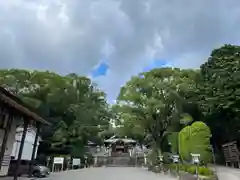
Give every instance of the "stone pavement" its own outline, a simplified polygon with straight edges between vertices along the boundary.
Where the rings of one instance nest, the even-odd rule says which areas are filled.
[[[160,174],[156,174],[148,171],[146,169],[130,167],[102,167],[98,168],[90,168],[78,170],[74,170],[57,173],[52,173],[48,178],[44,178],[44,180],[176,180],[176,178],[171,177],[167,175]]]

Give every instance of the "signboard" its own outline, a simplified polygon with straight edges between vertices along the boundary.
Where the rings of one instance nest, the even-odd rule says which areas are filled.
[[[179,155],[172,155],[172,159],[174,163],[178,163],[179,161]]]
[[[193,165],[194,164],[199,164],[200,162],[200,154],[191,154],[192,158]]]
[[[81,164],[81,159],[79,158],[74,158],[72,161],[72,165],[75,166],[76,166]]]
[[[64,158],[62,157],[54,157],[54,162],[52,163],[57,164],[63,164],[64,160]]]
[[[10,155],[4,155],[2,162],[2,166],[9,166],[10,159]]]

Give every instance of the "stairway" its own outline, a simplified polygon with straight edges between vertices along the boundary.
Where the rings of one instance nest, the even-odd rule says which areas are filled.
[[[116,156],[114,156],[108,157],[108,164],[107,162],[106,166],[111,167],[126,167],[131,166],[130,163],[131,159],[128,153],[122,153],[124,154],[119,154]]]

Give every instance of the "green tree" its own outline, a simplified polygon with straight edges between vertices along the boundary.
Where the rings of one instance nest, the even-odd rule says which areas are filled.
[[[111,115],[110,109],[106,101],[105,94],[97,89],[96,85],[92,83],[90,79],[72,74],[65,76],[61,76],[51,72],[30,71],[14,69],[9,70],[0,70],[0,85],[9,90],[19,97],[26,103],[33,107],[43,116],[52,123],[52,126],[43,126],[41,131],[43,140],[44,148],[39,148],[46,154],[61,150],[65,153],[71,153],[72,150],[76,155],[76,149],[81,149],[87,142],[90,138],[94,137],[98,138],[98,132],[103,131],[105,126],[108,125]]]
[[[195,79],[198,75],[198,73],[194,71],[188,70],[184,70],[168,68],[163,68],[159,69],[155,69],[149,72],[143,73],[136,77],[133,77],[121,90],[120,94],[118,98],[118,103],[119,113],[118,115],[122,121],[131,121],[127,124],[131,124],[136,127],[140,126],[145,135],[149,142],[151,140],[153,144],[159,151],[160,154],[163,147],[163,143],[165,138],[169,131],[174,133],[176,127],[171,126],[175,123],[177,127],[179,125],[179,121],[183,112],[183,105],[195,95],[196,91],[196,85]]]
[[[239,115],[240,89],[240,50],[240,46],[224,45],[223,47],[213,50],[207,62],[202,65],[200,74],[201,76],[201,80],[198,85],[199,92],[198,101],[202,109],[205,116],[205,121],[211,129],[213,135],[213,139],[216,144],[220,147],[224,142],[231,141],[235,140],[239,138],[239,132],[240,126]]]

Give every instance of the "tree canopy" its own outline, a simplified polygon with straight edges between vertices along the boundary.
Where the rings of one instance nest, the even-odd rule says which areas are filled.
[[[132,133],[141,134],[142,137],[149,142],[152,142],[155,146],[163,148],[164,140],[167,134],[176,131],[179,127],[180,122],[179,121],[184,115],[184,105],[188,103],[194,95],[196,86],[195,82],[195,78],[197,78],[198,73],[193,70],[184,70],[168,68],[162,68],[160,69],[155,69],[146,73],[142,73],[138,76],[134,77],[121,89],[116,107],[118,110],[118,116],[124,129],[133,129]]]
[[[105,93],[99,90],[88,78],[79,76],[75,74],[70,74],[66,76],[61,76],[57,74],[50,72],[31,71],[15,69],[8,70],[0,70],[0,85],[4,87],[19,97],[28,104],[32,106],[43,116],[52,123],[52,126],[42,126],[41,135],[45,144],[44,148],[45,153],[52,153],[50,152],[59,153],[71,153],[76,147],[80,149],[84,147],[89,140],[93,139],[98,142],[102,141],[98,137],[98,133],[105,130],[108,126],[111,115],[109,107],[106,101]]]
[[[239,117],[240,87],[240,46],[226,45],[218,49],[213,50],[207,62],[202,65],[200,73],[201,79],[198,85],[199,93],[198,102],[205,116],[205,121],[210,127],[213,134],[213,138],[220,147],[222,143],[235,140],[239,138],[240,121]]]
[[[215,147],[220,148],[223,143],[239,139],[240,136],[239,131],[240,127],[239,112],[239,102],[240,92],[239,88],[240,68],[240,46],[229,45],[225,45],[217,49],[213,50],[208,60],[201,65],[200,69],[194,70],[171,68],[160,68],[154,69],[148,72],[141,73],[137,76],[135,76],[122,87],[118,98],[118,102],[115,108],[117,113],[117,119],[124,129],[126,134],[133,133],[136,127],[142,129],[136,132],[137,135],[140,131],[143,139],[154,142],[159,148],[166,134],[172,134],[169,138],[175,139],[183,128],[187,129],[187,127],[196,121],[203,121],[210,129],[212,137],[207,135]],[[175,144],[173,146],[174,151],[178,151],[178,141],[174,140]]]
[[[46,151],[50,153],[63,149],[68,153],[76,154],[91,139],[96,142],[101,143],[102,138],[109,137],[114,134],[131,137],[137,140],[142,144],[149,145],[158,149],[160,153],[166,149],[166,140],[172,139],[172,151],[179,152],[179,143],[188,143],[184,138],[195,139],[199,140],[199,136],[205,136],[198,141],[208,145],[212,133],[211,141],[215,147],[220,148],[223,143],[239,139],[240,118],[240,46],[226,45],[212,51],[207,61],[201,65],[199,69],[158,68],[138,75],[131,78],[121,89],[116,104],[109,106],[106,101],[106,96],[104,92],[100,91],[94,83],[88,78],[74,74],[63,76],[50,72],[32,71],[16,69],[0,70],[0,85],[4,87],[32,106],[42,115],[54,125],[52,127],[42,127],[42,136],[45,142],[52,145],[42,148]],[[181,139],[177,138],[187,133],[189,129],[194,129],[193,137],[185,136]],[[109,120],[114,120],[118,126],[115,130],[109,126]],[[204,156],[208,158],[209,155],[206,150]],[[196,122],[202,121],[206,127]],[[190,144],[189,148],[196,147]],[[182,150],[184,156],[186,151]],[[183,146],[188,147],[189,143]],[[189,154],[187,152],[185,159]]]

